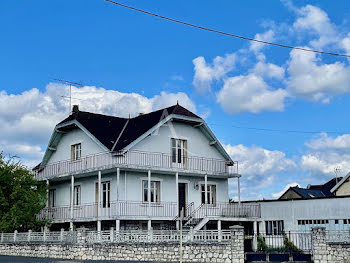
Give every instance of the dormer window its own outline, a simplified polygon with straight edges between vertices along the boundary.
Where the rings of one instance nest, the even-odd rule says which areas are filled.
[[[81,157],[81,143],[79,143],[77,144],[71,145],[71,160],[75,161],[80,159]]]

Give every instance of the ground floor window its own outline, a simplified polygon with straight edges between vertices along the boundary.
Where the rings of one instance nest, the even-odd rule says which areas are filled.
[[[102,207],[105,208],[109,208],[110,206],[110,183],[109,181],[107,182],[102,182],[101,187],[102,185]]]
[[[212,185],[208,184],[207,187],[207,203],[210,204],[215,204],[216,202],[216,185]],[[205,204],[205,184],[201,185],[201,203],[204,204]]]
[[[56,189],[50,189],[49,192],[49,198],[48,202],[49,201],[48,203],[50,208],[55,207],[56,207]]]
[[[150,190],[150,201],[152,203],[159,203],[160,201],[160,182],[158,181],[151,181],[150,188],[148,186],[148,180],[144,180],[142,181],[143,189],[143,202],[149,202],[148,198],[148,194]]]
[[[269,235],[282,235],[284,230],[284,221],[282,220],[278,220],[280,221],[265,221],[266,234]]]

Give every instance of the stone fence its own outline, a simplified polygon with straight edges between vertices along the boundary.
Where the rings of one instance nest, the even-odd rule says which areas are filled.
[[[314,263],[350,263],[350,243],[346,241],[335,241],[328,238],[329,234],[324,227],[316,227],[312,229],[312,242]],[[347,235],[348,239],[350,234],[348,231]]]
[[[182,249],[183,261],[188,262],[229,263],[244,263],[244,234],[243,227],[239,226],[235,226],[230,228],[230,238],[224,242],[220,242],[212,240],[201,242],[199,240],[190,242],[185,242],[181,248],[178,241],[166,242],[114,242],[88,243],[86,232],[82,231],[77,232],[76,243],[38,243],[28,242],[0,243],[0,255],[24,256],[29,257],[54,258],[80,260],[115,260],[138,261],[149,261],[178,262],[180,255],[180,249]]]

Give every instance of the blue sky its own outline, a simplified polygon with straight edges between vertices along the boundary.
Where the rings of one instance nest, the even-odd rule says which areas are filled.
[[[68,100],[61,97],[68,94],[67,87],[53,82],[54,77],[83,82],[84,88],[73,88],[74,103],[79,104],[81,109],[124,116],[152,110],[179,102],[204,117],[233,158],[241,163],[243,198],[273,198],[289,184],[321,183],[334,176],[334,167],[341,167],[341,175],[350,170],[350,125],[348,119],[350,84],[350,68],[348,59],[251,44],[245,41],[198,30],[158,19],[115,6],[102,0],[50,1],[0,1],[0,122],[4,125],[0,138],[0,147],[5,153],[18,155],[30,166],[41,158],[54,124],[67,114]],[[337,1],[336,5],[330,1],[168,1],[152,0],[146,1],[125,0],[121,2],[174,18],[236,34],[292,45],[327,51],[350,54],[350,1]],[[284,130],[316,131],[314,133],[297,133],[243,129],[236,126]],[[230,195],[236,197],[235,184],[232,181]]]

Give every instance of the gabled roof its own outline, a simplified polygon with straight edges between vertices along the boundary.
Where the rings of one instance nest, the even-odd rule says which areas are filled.
[[[140,114],[139,116],[131,118],[124,118],[81,111],[75,106],[71,115],[56,125],[55,131],[51,137],[50,141],[44,156],[42,164],[45,165],[52,153],[52,151],[58,143],[63,133],[73,128],[79,127],[83,130],[104,149],[115,152],[126,150],[131,145],[149,134],[155,127],[163,124],[167,121],[173,119],[199,124],[201,129],[205,134],[209,138],[228,161],[233,162],[204,121],[200,117],[178,104],[146,114]]]

